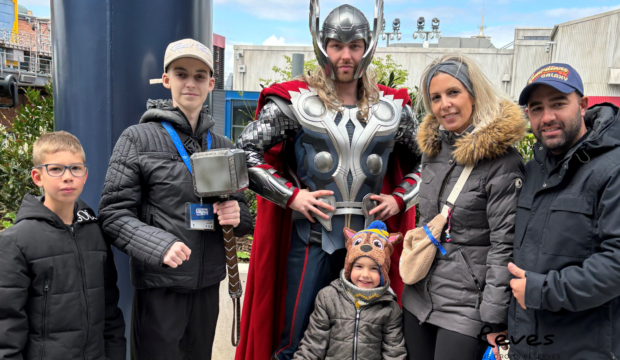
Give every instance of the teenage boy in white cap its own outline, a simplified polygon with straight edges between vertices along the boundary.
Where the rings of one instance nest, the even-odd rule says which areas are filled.
[[[131,280],[135,289],[132,314],[131,351],[132,359],[166,360],[183,359],[210,359],[219,309],[219,283],[225,278],[226,272],[222,225],[233,225],[236,237],[251,232],[252,222],[243,194],[233,195],[229,201],[220,203],[214,198],[198,198],[194,192],[190,165],[184,161],[184,155],[217,148],[234,148],[229,140],[211,131],[214,122],[203,105],[207,96],[214,89],[213,60],[210,49],[195,40],[185,39],[170,44],[166,49],[162,79],[164,87],[171,90],[172,100],[148,100],[146,111],[138,125],[131,126],[122,133],[113,151],[104,186],[99,211],[99,220],[105,233],[113,245],[131,257]],[[218,216],[213,221],[214,232],[201,229],[186,229],[186,204],[201,204]]]

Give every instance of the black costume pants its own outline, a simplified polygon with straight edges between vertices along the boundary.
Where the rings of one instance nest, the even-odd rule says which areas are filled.
[[[138,289],[134,290],[132,315],[131,360],[211,360],[212,349],[219,310],[219,291],[220,283],[208,287],[185,293],[166,288]]]
[[[484,354],[489,345],[486,341],[481,342],[476,338],[465,335],[444,329],[428,323],[422,323],[410,312],[403,308],[403,330],[408,357],[409,360],[446,360],[450,359],[469,360],[480,360]]]
[[[336,279],[343,268],[346,255],[346,249],[337,250],[332,254],[325,253],[322,248],[320,232],[310,231],[310,238],[303,241],[293,225],[290,247],[287,262],[287,290],[285,302],[285,327],[282,333],[279,347],[276,353],[277,360],[286,360],[291,359],[296,351],[308,325],[309,317],[313,310],[316,297],[319,291]]]

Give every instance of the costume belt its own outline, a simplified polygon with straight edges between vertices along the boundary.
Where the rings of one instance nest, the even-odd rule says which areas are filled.
[[[373,221],[374,221],[375,215],[369,215],[369,212],[377,206],[377,202],[371,199],[370,197],[376,194],[368,194],[363,198],[362,202],[350,202],[352,201],[337,202],[333,195],[317,197],[317,199],[331,205],[334,209],[334,211],[328,211],[321,207],[317,207],[318,209],[329,217],[327,220],[311,212],[310,214],[328,231],[332,230],[331,218],[335,215],[357,215],[364,216],[365,220],[365,228]],[[293,211],[292,220],[308,219],[303,213],[297,211]]]

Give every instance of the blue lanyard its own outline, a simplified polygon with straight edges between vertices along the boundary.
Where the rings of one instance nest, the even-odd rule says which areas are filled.
[[[174,129],[168,121],[161,121],[161,123],[166,130],[169,134],[179,154],[182,158],[191,175],[192,172],[190,159],[178,135]]]
[[[429,229],[427,225],[424,225],[423,228],[426,233],[431,241],[440,251],[442,255],[446,255],[447,252],[441,244],[441,243],[436,240],[432,233]]]
[[[190,159],[178,135],[174,129],[168,121],[161,121],[163,126],[169,134],[179,154],[182,158],[191,175],[192,172]],[[211,150],[212,138],[209,130],[206,137],[207,145],[207,149]]]

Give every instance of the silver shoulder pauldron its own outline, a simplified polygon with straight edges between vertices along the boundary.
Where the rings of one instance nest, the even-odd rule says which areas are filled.
[[[291,114],[289,109],[282,110],[279,105],[272,101],[268,101],[262,109],[257,120],[247,125],[235,145],[245,151],[250,183],[249,188],[261,196],[284,208],[294,192],[295,187],[287,188],[285,178],[274,176],[274,174],[281,175],[274,169],[264,169],[256,166],[261,165],[266,165],[264,158],[265,151],[291,137],[301,130],[301,126],[298,121],[286,114]]]
[[[264,153],[272,147],[282,142],[290,136],[294,136],[302,127],[297,120],[288,116],[276,103],[270,101],[265,104],[260,113],[257,120],[248,124],[240,136],[236,144],[238,148],[243,149],[246,153],[248,167],[266,164],[264,160]]]

